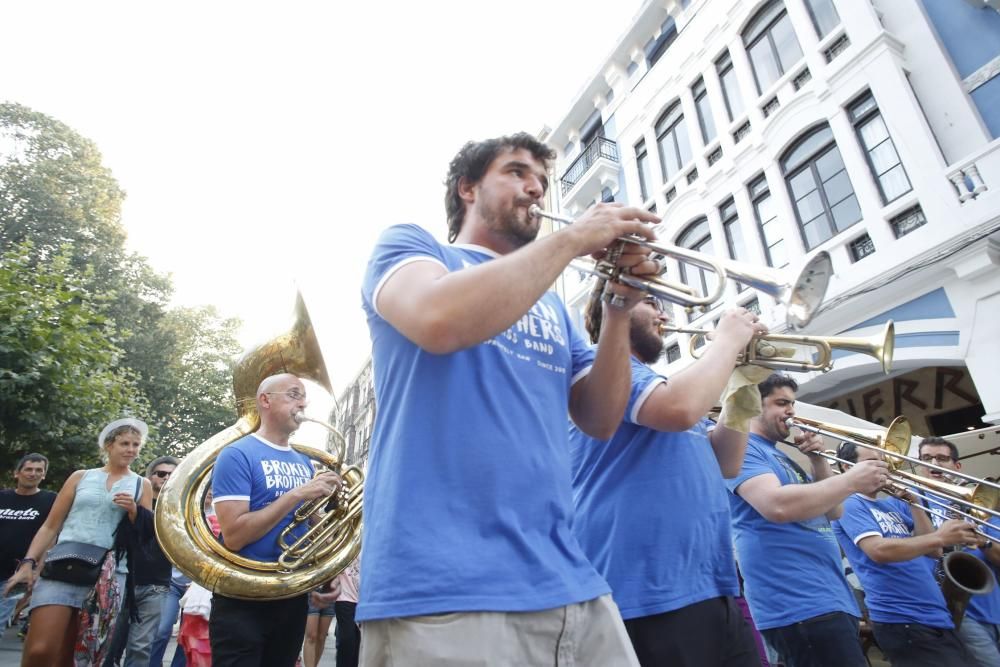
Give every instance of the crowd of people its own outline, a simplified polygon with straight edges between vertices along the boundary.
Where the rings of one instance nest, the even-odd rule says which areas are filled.
[[[147,464],[145,478],[130,470],[147,436],[147,425],[135,418],[123,418],[108,424],[97,439],[104,467],[73,472],[58,494],[38,488],[47,474],[48,458],[36,452],[21,457],[14,469],[15,488],[0,490],[0,567],[4,567],[0,603],[0,628],[16,622],[23,608],[28,612],[22,657],[24,667],[63,665],[106,667],[160,667],[180,615],[180,629],[171,667],[242,664],[230,655],[243,650],[246,641],[226,630],[243,624],[242,618],[227,611],[214,596],[172,567],[155,536],[153,514],[159,493],[180,461],[165,455]],[[318,666],[332,616],[339,615],[337,667],[357,665],[358,632],[352,617],[360,574],[357,560],[336,580],[336,585],[310,592],[308,609],[310,630],[303,645],[307,611],[268,618],[265,625],[288,619],[304,632],[284,634],[291,662],[265,655],[261,665],[294,664],[301,650],[305,667]],[[209,490],[204,518],[218,536],[221,528]],[[210,622],[219,626],[217,641],[209,633]]]
[[[678,665],[684,667],[864,667],[873,641],[893,666],[1000,666],[1000,587],[973,599],[963,617],[955,616],[937,583],[945,550],[967,551],[991,570],[1000,565],[993,528],[954,519],[945,496],[935,506],[895,482],[881,454],[845,443],[837,455],[850,466],[834,472],[818,435],[790,431],[798,386],[790,377],[738,364],[741,351],[767,330],[754,313],[738,308],[723,314],[703,355],[671,379],[651,368],[662,354],[667,313],[660,300],[619,280],[600,280],[586,309],[586,340],[550,286],[573,258],[589,255],[640,281],[661,271],[642,244],[618,242],[625,237],[651,239],[655,214],[618,204],[596,204],[571,225],[537,239],[552,150],[524,133],[467,144],[452,160],[446,181],[447,245],[413,224],[389,227],[376,245],[361,290],[371,336],[377,413],[365,482],[362,559],[318,591],[283,599],[246,599],[208,593],[171,568],[156,541],[151,511],[178,461],[167,456],[152,461],[143,478],[130,471],[147,431],[144,423],[129,418],[110,423],[98,438],[105,466],[73,474],[57,496],[37,489],[46,472],[44,456],[30,454],[17,463],[17,488],[0,495],[6,594],[27,585],[31,610],[24,665],[105,664],[122,654],[126,665],[160,665],[179,609],[186,611],[173,664],[292,667],[303,654],[306,667],[319,664],[329,627],[336,619],[337,665]],[[343,482],[334,472],[314,473],[311,462],[288,444],[308,405],[305,384],[293,374],[265,377],[255,395],[260,428],[222,449],[213,472],[211,521],[224,547],[244,558],[273,563],[278,557],[278,538],[302,502],[332,496]],[[928,437],[919,447],[926,477],[961,468],[954,444]],[[784,443],[806,455],[808,471],[777,445]],[[845,576],[843,553],[858,579],[860,591]],[[81,579],[80,564],[91,563],[95,581]],[[0,608],[5,617],[14,613],[14,596]]]

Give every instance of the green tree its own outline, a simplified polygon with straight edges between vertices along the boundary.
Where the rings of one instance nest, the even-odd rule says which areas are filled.
[[[140,362],[144,375],[143,385],[152,405],[158,429],[158,438],[146,448],[142,458],[146,461],[162,454],[182,456],[207,438],[236,421],[235,401],[232,391],[232,363],[241,350],[236,337],[240,322],[237,318],[222,319],[213,307],[204,306],[193,308],[175,308],[167,311],[155,330],[135,332],[132,339],[143,355]]]
[[[222,319],[211,308],[169,309],[168,304],[172,289],[169,277],[156,272],[144,257],[126,250],[126,235],[120,221],[124,193],[103,162],[97,146],[60,121],[15,103],[0,104],[0,253],[15,252],[20,266],[47,275],[58,265],[79,304],[85,304],[101,324],[81,328],[81,334],[90,336],[91,353],[107,352],[115,377],[128,382],[130,401],[112,400],[105,411],[111,418],[127,405],[151,426],[151,438],[142,459],[147,460],[162,452],[181,453],[234,420],[228,361],[239,350],[235,333],[240,323]],[[37,377],[29,374],[7,387],[10,392],[36,395],[65,387],[33,384]],[[10,433],[21,432],[18,424],[6,424],[15,412],[0,412],[0,427]],[[81,368],[94,359],[96,378],[104,372],[97,357],[80,356]],[[0,332],[0,346],[18,347],[6,338],[23,332],[9,330]],[[97,432],[104,423],[90,412],[95,421],[85,427]],[[13,451],[24,443],[8,439],[4,451]],[[37,422],[57,422],[56,415],[38,415]],[[50,396],[50,400],[61,405],[63,396]],[[10,304],[11,312],[25,304]]]
[[[113,323],[101,313],[105,306],[88,292],[70,270],[70,255],[57,250],[46,263],[34,264],[36,249],[28,242],[0,255],[0,467],[8,471],[23,452],[40,451],[51,459],[50,479],[61,480],[69,471],[98,461],[97,436],[104,423],[125,414],[144,415],[150,408],[138,387],[133,374],[120,364],[121,353]]]

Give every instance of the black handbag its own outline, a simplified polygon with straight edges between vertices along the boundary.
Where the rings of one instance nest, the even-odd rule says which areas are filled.
[[[51,548],[47,554],[40,576],[46,579],[77,585],[94,586],[98,581],[105,558],[111,549],[82,542],[61,542]],[[138,477],[134,496],[137,503],[143,478]],[[127,515],[122,517],[122,521],[127,521]]]
[[[48,553],[40,576],[46,579],[77,585],[94,586],[99,578],[104,560],[110,549],[96,545],[77,542],[63,542],[54,546]]]

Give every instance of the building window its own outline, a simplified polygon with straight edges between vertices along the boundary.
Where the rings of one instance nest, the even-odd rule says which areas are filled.
[[[808,9],[818,36],[821,39],[827,35],[840,23],[840,19],[832,0],[806,0],[806,4]]]
[[[776,95],[763,105],[761,109],[764,117],[766,118],[768,117],[780,108],[780,103]]]
[[[635,152],[638,175],[642,200],[645,201],[649,199],[649,186],[651,179],[649,161],[645,141],[643,139],[635,145]]]
[[[694,182],[698,179],[698,173],[697,169],[693,169],[687,173],[686,178],[688,184],[692,184]]]
[[[710,106],[704,81],[701,76],[692,86],[692,93],[697,111],[700,129],[703,142],[706,145],[712,141],[716,135],[716,131],[712,117]]]
[[[861,212],[853,188],[829,126],[823,125],[812,130],[799,140],[784,154],[781,163],[800,226],[806,249],[810,250],[861,220]]]
[[[686,227],[677,238],[676,245],[710,255],[714,254],[713,243],[707,219],[703,217],[695,221]],[[714,272],[690,265],[685,262],[680,262],[680,276],[682,282],[696,289],[701,289],[702,294],[707,294],[717,288],[717,277]]]
[[[743,113],[743,105],[741,95],[729,52],[727,50],[716,62],[716,68],[722,89],[724,100],[729,121],[732,121]]]
[[[717,146],[707,157],[707,162],[709,166],[713,165],[721,159],[723,155],[723,152],[721,146]]]
[[[866,151],[869,168],[878,186],[884,204],[891,202],[912,189],[911,185],[872,94],[868,92],[861,98],[850,105],[848,111],[860,141]]]
[[[677,37],[678,33],[676,27],[673,17],[668,16],[661,26],[660,36],[649,41],[645,48],[647,63],[647,69],[651,69],[667,50]]]
[[[672,363],[679,360],[681,357],[681,352],[680,347],[678,343],[673,343],[666,347],[665,357],[666,356],[667,363]]]
[[[664,182],[669,181],[686,164],[691,160],[691,151],[685,122],[679,102],[674,102],[660,117],[655,126],[658,146]]]
[[[724,231],[730,258],[744,263],[748,260],[734,199],[731,197],[720,205],[718,209]],[[743,291],[747,287],[741,283],[736,283],[738,291]]]
[[[747,310],[759,316],[761,315],[761,311],[760,306],[758,299],[755,297],[743,305]]]
[[[852,262],[856,262],[863,258],[875,253],[875,247],[873,242],[869,235],[867,233],[848,243],[849,254],[851,258]]]
[[[840,37],[835,41],[823,52],[826,62],[828,63],[832,62],[835,58],[850,46],[850,41],[846,34]]]
[[[676,187],[673,187],[665,193],[665,200],[668,204],[674,200],[677,196],[677,192]]]
[[[751,129],[751,125],[749,120],[744,123],[733,132],[733,137],[734,143],[738,143],[744,139],[745,137],[749,135]]]
[[[760,10],[743,31],[743,40],[751,62],[758,93],[762,93],[794,65],[802,56],[802,52],[783,4],[775,0]]]
[[[919,205],[909,209],[890,219],[890,225],[896,238],[900,238],[922,226],[927,222],[926,218]]]
[[[812,79],[810,69],[806,68],[793,78],[792,82],[795,92],[799,90]]]
[[[782,268],[788,265],[787,249],[777,217],[773,200],[765,176],[762,174],[748,185],[748,189],[755,215],[764,243],[766,257],[769,266]]]

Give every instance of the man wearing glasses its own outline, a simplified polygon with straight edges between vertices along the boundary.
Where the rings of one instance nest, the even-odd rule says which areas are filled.
[[[985,667],[1000,664],[1000,585],[996,585],[989,594],[971,596],[963,621],[958,630],[958,634],[978,665]],[[939,437],[923,438],[919,446],[919,457],[923,462],[956,471],[961,469],[958,449],[954,443]],[[1000,551],[993,544],[1000,539],[1000,519],[990,518],[990,527],[981,529],[993,538],[971,552],[990,566],[995,575],[1000,565]],[[938,528],[948,518],[963,518],[948,510],[947,504],[967,512],[965,507],[940,496],[924,492],[942,504],[922,500],[934,526]],[[920,472],[923,476],[939,481],[955,484],[962,484],[966,481],[930,467],[921,467]],[[939,581],[944,577],[941,561],[937,562],[934,574]]]
[[[224,545],[241,556],[258,561],[275,562],[281,554],[277,538],[293,519],[294,511],[302,502],[330,495],[340,484],[340,477],[331,471],[314,476],[310,459],[291,448],[288,437],[299,427],[299,419],[308,403],[303,382],[291,373],[266,377],[257,390],[256,405],[261,421],[259,429],[224,448],[218,458],[213,474],[214,503]],[[213,664],[217,667],[292,667],[296,662],[305,632],[307,609],[307,594],[283,600],[241,600],[217,594],[213,597],[210,631]],[[291,540],[302,535],[292,533]]]
[[[732,544],[728,495],[723,479],[739,472],[747,441],[747,433],[709,422],[704,415],[717,404],[736,365],[737,358],[755,333],[767,332],[754,313],[741,308],[725,312],[701,358],[668,380],[651,369],[664,350],[663,330],[669,319],[658,299],[649,296],[632,310],[630,321],[631,387],[624,420],[610,440],[596,439],[571,426],[570,435],[575,511],[573,528],[591,561],[608,581],[641,665],[692,667],[756,667],[761,664],[753,635],[733,597],[740,593]],[[588,307],[586,326],[593,342],[602,327],[600,301],[594,297]]]

